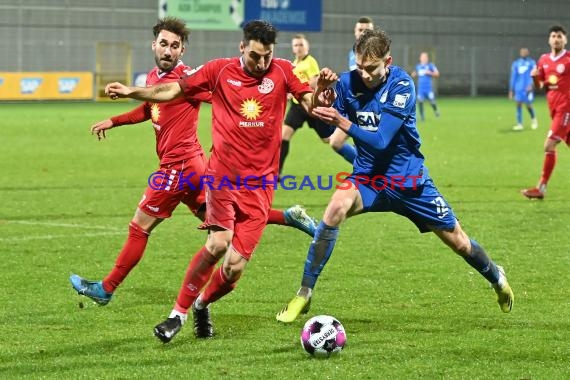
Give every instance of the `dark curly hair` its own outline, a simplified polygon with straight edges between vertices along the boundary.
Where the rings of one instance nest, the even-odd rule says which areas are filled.
[[[273,25],[266,21],[262,20],[254,20],[245,24],[243,28],[243,41],[246,45],[252,40],[261,42],[264,46],[265,45],[275,44],[278,31]]]
[[[566,36],[567,34],[567,32],[565,28],[561,25],[553,25],[549,30],[549,35],[553,32],[560,32],[564,35]]]
[[[173,17],[165,17],[158,20],[158,22],[153,28],[153,32],[155,39],[156,39],[161,31],[164,30],[168,31],[177,35],[180,37],[182,44],[188,41],[190,31],[183,20]]]

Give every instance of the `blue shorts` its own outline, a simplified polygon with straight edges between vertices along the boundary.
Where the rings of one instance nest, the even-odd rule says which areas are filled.
[[[532,91],[528,92],[525,90],[521,91],[516,91],[514,94],[514,98],[516,102],[523,103],[531,104],[532,103],[534,99],[534,95]]]
[[[389,185],[379,191],[369,184],[356,183],[354,177],[350,176],[347,179],[356,185],[363,201],[363,213],[372,212],[393,212],[407,218],[413,222],[422,233],[431,231],[430,227],[441,230],[454,230],[457,221],[456,217],[451,207],[439,192],[430,177],[422,185],[418,185],[416,189],[400,189],[395,185],[393,190]]]
[[[419,89],[417,93],[417,101],[422,102],[426,99],[427,99],[433,102],[435,99],[435,95],[433,91],[431,90],[423,90]]]

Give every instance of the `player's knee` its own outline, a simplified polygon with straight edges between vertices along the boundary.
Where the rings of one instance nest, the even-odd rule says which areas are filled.
[[[230,245],[230,241],[222,238],[209,238],[207,243],[206,246],[207,250],[215,257],[219,259],[220,258],[224,256],[228,249]]]
[[[243,273],[244,272],[247,261],[243,260],[236,262],[224,262],[223,267],[224,274],[229,282],[237,282]]]
[[[340,150],[344,144],[344,141],[335,139],[329,139],[329,141],[328,142],[332,149],[336,151]]]
[[[341,223],[346,217],[348,211],[350,207],[345,200],[338,198],[333,197],[329,203],[325,213],[323,220],[326,224],[335,226]]]
[[[282,140],[289,141],[291,140],[295,132],[295,129],[288,125],[284,125],[282,129]]]
[[[544,146],[544,151],[547,152],[555,152],[557,144],[560,141],[549,138],[546,139]]]
[[[465,236],[458,239],[453,243],[452,248],[458,255],[463,256],[468,256],[471,252],[471,244],[468,237],[466,236]]]

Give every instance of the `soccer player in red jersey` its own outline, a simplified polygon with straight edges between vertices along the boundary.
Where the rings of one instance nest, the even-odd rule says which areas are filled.
[[[152,175],[160,182],[149,184],[129,225],[128,238],[116,260],[114,268],[102,281],[90,281],[74,274],[69,278],[74,289],[101,305],[106,305],[111,299],[113,293],[142,258],[150,234],[155,227],[165,219],[170,217],[175,208],[181,203],[186,204],[192,213],[203,221],[205,210],[205,193],[199,179],[205,173],[206,161],[202,147],[197,137],[198,115],[201,101],[211,102],[211,94],[206,90],[187,100],[180,98],[164,103],[145,102],[131,111],[99,122],[93,125],[91,130],[100,139],[105,137],[106,131],[114,127],[151,120],[156,134],[156,149],[160,162],[159,170]],[[146,86],[177,81],[182,77],[191,73],[191,69],[180,60],[185,50],[184,44],[188,39],[189,31],[182,20],[169,17],[160,20],[153,28],[154,39],[152,43],[156,65],[147,75]],[[268,224],[289,224],[304,231],[309,234],[314,233],[314,223],[300,206],[294,206],[284,211],[271,209]]]
[[[207,242],[193,257],[188,268],[174,308],[167,319],[154,328],[155,335],[164,342],[168,342],[179,332],[187,317],[188,308],[192,307],[194,320],[194,332],[197,337],[206,338],[214,335],[208,305],[232,291],[241,276],[261,237],[270,209],[278,171],[281,131],[287,99],[287,93],[291,93],[308,111],[314,102],[326,105],[332,104],[332,92],[321,90],[321,82],[337,79],[335,74],[327,68],[321,71],[314,94],[309,86],[300,82],[293,72],[293,66],[289,61],[273,57],[277,30],[266,21],[255,20],[247,23],[243,29],[243,38],[240,44],[241,57],[215,59],[198,68],[193,74],[175,82],[144,88],[128,87],[118,83],[107,84],[106,91],[110,98],[127,97],[147,101],[163,102],[182,97],[190,101],[205,91],[212,92],[212,120],[213,146],[206,172],[212,179],[212,187],[206,189],[206,219],[201,228],[209,230]],[[215,265],[220,257],[225,257],[222,266],[214,272]]]
[[[543,199],[545,195],[547,184],[555,166],[557,156],[556,147],[561,141],[570,146],[570,53],[565,48],[567,41],[567,32],[563,26],[555,25],[550,28],[548,42],[552,52],[541,55],[536,68],[531,74],[536,88],[545,88],[552,123],[544,145],[545,155],[542,174],[537,187],[523,190],[522,194],[530,199]]]

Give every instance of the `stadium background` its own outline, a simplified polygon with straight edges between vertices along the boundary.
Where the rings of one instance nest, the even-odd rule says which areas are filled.
[[[558,0],[529,1],[511,0],[481,0],[365,1],[323,0],[322,32],[307,34],[311,43],[311,51],[321,64],[342,72],[347,66],[347,52],[354,40],[353,29],[356,19],[364,14],[372,17],[377,25],[388,31],[394,40],[392,52],[396,64],[410,70],[416,62],[420,51],[425,50],[430,52],[442,75],[437,85],[440,95],[477,95],[506,93],[510,64],[517,56],[520,47],[527,46],[534,58],[548,49],[546,41],[548,27],[555,23],[564,23],[570,11],[570,2]],[[3,0],[0,4],[0,34],[5,37],[0,40],[0,67],[3,72],[58,71],[96,71],[96,44],[101,41],[127,42],[132,47],[132,72],[146,72],[155,65],[149,51],[152,38],[150,31],[158,16],[157,0],[102,0],[98,1],[46,0]],[[240,32],[192,30],[188,53],[183,57],[188,65],[195,66],[214,57],[237,55]],[[281,32],[276,56],[291,58],[289,42],[292,32]],[[120,50],[109,54],[108,60],[112,60],[114,55],[121,54]]]

